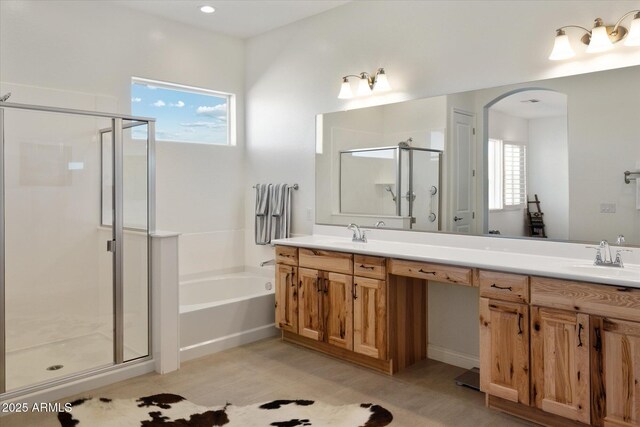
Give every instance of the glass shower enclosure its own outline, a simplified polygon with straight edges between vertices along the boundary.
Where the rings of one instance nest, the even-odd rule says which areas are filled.
[[[154,229],[154,119],[96,112],[0,102],[0,397],[9,398],[113,369],[148,358],[150,353],[150,336],[149,235]]]
[[[392,146],[355,149],[340,151],[339,181],[340,185],[340,213],[347,215],[360,215],[384,218],[396,217],[402,219],[402,228],[429,231],[441,230],[440,222],[442,158],[442,150],[405,146]]]

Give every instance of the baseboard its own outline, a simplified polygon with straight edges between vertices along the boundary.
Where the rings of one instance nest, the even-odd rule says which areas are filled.
[[[180,363],[190,360],[249,343],[263,339],[279,335],[280,331],[275,327],[275,323],[267,325],[233,334],[185,347],[180,349]]]
[[[435,360],[455,366],[467,369],[480,366],[479,363],[479,357],[476,356],[454,351],[449,349],[434,345],[429,344],[427,351],[429,359]]]
[[[26,394],[18,394],[14,397],[1,398],[2,402],[26,403],[31,404],[43,402],[51,402],[111,384],[152,372],[154,372],[155,368],[153,359],[137,363],[80,379],[52,387]],[[0,416],[8,414],[0,412]]]

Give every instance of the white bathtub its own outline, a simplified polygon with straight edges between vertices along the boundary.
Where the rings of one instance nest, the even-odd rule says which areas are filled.
[[[180,282],[180,360],[184,361],[272,336],[278,335],[278,331],[275,327],[274,320],[275,313],[274,308],[275,301],[273,276],[267,277],[252,273],[233,273],[202,279]]]

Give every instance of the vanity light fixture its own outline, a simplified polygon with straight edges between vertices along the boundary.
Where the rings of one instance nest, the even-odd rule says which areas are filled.
[[[597,53],[607,51],[613,49],[614,44],[624,39],[624,46],[640,46],[640,10],[633,10],[625,14],[618,20],[614,26],[606,26],[601,18],[597,18],[594,22],[594,27],[590,30],[580,26],[574,25],[570,25],[564,26],[556,30],[556,35],[553,49],[549,57],[550,60],[563,60],[576,56],[569,39],[564,30],[567,28],[577,28],[582,30],[586,33],[580,38],[581,42],[587,45],[586,53]],[[624,27],[620,25],[622,21],[631,15],[635,15],[628,30]]]
[[[374,76],[366,72],[362,72],[358,75],[349,75],[342,77],[342,82],[338,98],[341,99],[348,99],[354,96],[349,78],[358,78],[358,86],[356,92],[356,96],[365,96],[374,94],[391,90],[384,68],[378,68]]]

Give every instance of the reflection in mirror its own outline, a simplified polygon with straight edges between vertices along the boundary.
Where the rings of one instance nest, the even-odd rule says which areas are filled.
[[[394,219],[402,228],[439,231],[440,206],[439,195],[441,160],[442,151],[409,146],[414,139],[410,138],[395,147],[369,148],[340,151],[340,214],[356,214],[377,216]]]
[[[569,236],[569,190],[567,122],[567,95],[555,91],[523,89],[507,95],[488,109],[488,133],[487,150],[489,233],[510,236],[521,236],[549,238],[567,240]]]
[[[424,231],[436,231],[568,241],[614,241],[620,233],[630,245],[640,245],[640,184],[635,180],[625,183],[625,171],[640,172],[640,144],[638,130],[640,119],[640,66],[631,67],[415,100],[393,104],[318,115],[316,170],[316,223],[343,225],[353,222],[368,227],[383,219],[387,228]],[[412,150],[400,147],[409,140]],[[402,165],[411,164],[413,155],[413,170]],[[428,197],[432,185],[436,194]]]

